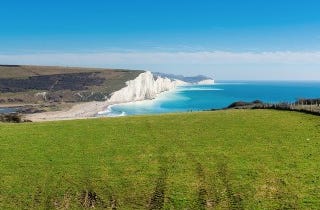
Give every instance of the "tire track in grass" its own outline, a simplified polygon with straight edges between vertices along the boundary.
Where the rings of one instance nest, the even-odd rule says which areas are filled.
[[[152,210],[161,209],[163,208],[165,201],[165,193],[167,186],[168,168],[168,161],[167,157],[163,155],[163,154],[166,149],[162,147],[161,147],[159,151],[159,158],[160,164],[159,171],[159,175],[157,179],[155,188],[152,194],[149,204],[148,209]]]
[[[229,201],[229,208],[232,209],[236,210],[240,210],[244,209],[243,206],[242,201],[242,197],[238,194],[235,193],[233,188],[230,182],[230,174],[226,163],[224,162],[226,161],[219,161],[218,164],[218,174],[226,190],[226,194]]]
[[[195,156],[191,153],[187,153],[188,158],[189,158],[196,167],[196,170],[197,178],[199,182],[197,190],[197,196],[196,205],[197,209],[201,210],[205,210],[207,206],[208,193],[206,188],[205,177],[205,173],[202,164],[198,161],[196,160]]]
[[[158,178],[157,181],[155,189],[150,200],[149,208],[150,210],[157,209],[162,209],[164,205],[165,194],[166,186],[167,172],[167,168],[161,167],[160,168],[160,173]]]
[[[168,159],[165,155],[167,148],[166,146],[160,145],[158,149],[158,154],[159,158],[158,159],[160,163],[158,176],[155,187],[149,202],[148,209],[152,210],[163,209],[165,201],[165,195],[167,187],[168,167]],[[152,126],[148,121],[146,125],[150,131],[151,129],[152,131]],[[157,137],[152,133],[154,132],[150,132],[149,134],[152,139],[154,139]]]
[[[117,209],[117,202],[113,193],[108,190],[103,190],[105,192],[100,192],[100,194],[96,191],[93,182],[91,174],[91,171],[88,169],[90,168],[82,167],[82,170],[85,169],[82,173],[84,175],[81,181],[80,180],[80,185],[78,185],[78,189],[83,189],[78,197],[78,199],[80,203],[83,208],[96,208],[96,207],[100,208],[105,209],[110,207],[112,209]],[[109,189],[108,185],[104,185],[108,188]],[[109,199],[104,199],[106,197]]]
[[[97,185],[94,180],[94,176],[95,174],[90,166],[95,166],[90,164],[81,164],[81,168],[83,179],[81,183],[82,187],[82,191],[80,195],[80,200],[81,206],[87,208],[110,209],[114,210],[123,208],[121,200],[125,198],[120,196],[115,188],[118,188],[113,183],[101,178],[101,176],[98,176],[99,181],[101,181],[101,185]],[[85,163],[95,158],[90,156],[87,152],[87,145],[84,144],[79,146],[83,154],[82,157],[82,162]],[[104,163],[112,168],[107,170],[114,170],[123,172],[123,169],[117,167],[115,163],[111,165],[107,162]]]
[[[79,207],[86,208],[98,208],[105,209],[109,207],[112,209],[117,209],[116,201],[113,195],[109,190],[109,188],[107,184],[104,185],[107,186],[107,190],[103,189],[98,190],[94,181],[95,175],[93,171],[93,165],[89,164],[92,160],[91,154],[87,153],[88,149],[85,141],[81,140],[78,145],[79,152],[83,153],[79,159],[78,168],[80,176],[79,175],[79,180],[77,180],[63,178],[78,189],[76,195],[78,202]]]
[[[207,203],[207,198],[208,194],[206,189],[205,186],[205,176],[204,171],[202,166],[198,161],[196,165],[197,174],[198,178],[200,183],[199,182],[198,193],[197,203],[198,205],[198,209],[206,209]]]
[[[35,192],[34,192],[32,200],[33,200],[33,208],[37,208],[41,206],[42,200],[42,192],[39,186],[37,188],[36,186]]]
[[[298,201],[298,197],[290,187],[289,183],[286,182],[284,178],[277,175],[272,174],[268,174],[268,176],[266,176],[266,180],[264,180],[264,184],[263,184],[258,187],[257,188],[257,192],[256,197],[259,199],[265,199],[272,200],[272,201],[275,206],[274,208],[281,209],[288,209],[292,210],[296,209],[300,209],[297,202]]]
[[[53,173],[52,162],[51,157],[47,154],[43,155],[47,161],[48,160],[47,164],[45,167],[46,172],[45,173],[38,181],[39,181],[39,185],[35,188],[35,191],[33,195],[33,205],[32,203],[33,208],[52,209],[53,205],[52,201],[51,203],[52,198],[52,194],[53,186],[50,186],[50,182],[53,178]]]
[[[92,190],[85,190],[81,193],[81,196],[80,200],[81,204],[84,208],[95,208],[96,206],[99,207],[103,208],[107,208],[108,206],[96,192]],[[111,209],[116,209],[116,206],[111,206]]]
[[[198,185],[197,194],[198,196],[196,202],[196,208],[203,210],[209,208],[214,208],[218,205],[221,200],[213,199],[208,198],[211,197],[215,198],[222,197],[217,194],[209,195],[206,183],[206,175],[203,167],[201,163],[197,160],[193,154],[189,152],[187,155],[192,162],[193,162],[196,167],[197,178],[199,183]],[[218,178],[221,180],[227,196],[229,209],[240,210],[244,209],[242,202],[242,198],[239,193],[235,193],[232,185],[230,182],[230,173],[227,165],[225,160],[218,160]]]

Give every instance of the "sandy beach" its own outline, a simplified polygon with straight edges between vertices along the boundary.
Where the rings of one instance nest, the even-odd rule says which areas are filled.
[[[24,117],[28,120],[30,120],[34,122],[51,121],[63,120],[82,119],[91,118],[95,117],[98,112],[102,111],[108,107],[111,103],[107,101],[99,102],[95,101],[93,102],[88,102],[76,104],[69,109],[60,111],[43,112],[43,113],[28,114]]]

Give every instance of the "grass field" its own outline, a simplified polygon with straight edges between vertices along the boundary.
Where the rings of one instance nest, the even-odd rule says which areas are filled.
[[[0,209],[80,209],[84,208],[111,209],[319,209],[320,202],[320,117],[300,113],[265,110],[231,110],[225,111],[116,118],[21,124],[0,124]]]

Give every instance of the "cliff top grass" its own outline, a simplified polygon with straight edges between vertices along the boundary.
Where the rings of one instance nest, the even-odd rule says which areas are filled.
[[[24,78],[36,76],[50,75],[65,74],[84,73],[101,72],[105,72],[109,73],[109,76],[113,76],[113,74],[117,74],[123,72],[132,72],[132,70],[120,69],[97,68],[95,68],[75,67],[59,66],[43,66],[23,65],[0,65],[0,78]]]
[[[320,141],[320,124],[319,117],[302,113],[268,110],[229,110],[224,111],[113,118],[109,118],[55,122],[16,124],[0,124],[0,209],[80,209],[84,208],[107,209],[288,209],[317,209],[320,205],[320,155],[319,151]]]

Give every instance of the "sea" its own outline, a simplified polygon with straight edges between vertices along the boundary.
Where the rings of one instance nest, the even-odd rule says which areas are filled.
[[[145,115],[166,113],[179,112],[189,112],[224,108],[237,101],[243,101],[250,102],[256,100],[261,100],[267,103],[294,102],[299,99],[312,98],[320,98],[320,81],[309,81],[305,82],[297,81],[219,81],[212,85],[192,85],[179,87],[174,90],[162,93],[155,99],[114,105],[107,107],[109,108],[99,115],[113,117],[131,115]]]

